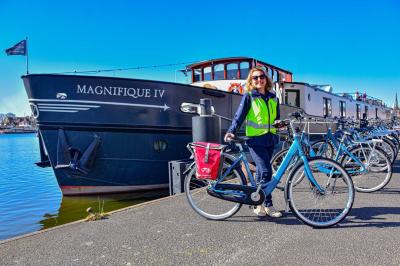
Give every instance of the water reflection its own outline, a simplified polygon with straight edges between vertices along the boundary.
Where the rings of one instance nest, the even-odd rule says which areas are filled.
[[[108,212],[119,209],[138,204],[151,200],[166,196],[168,195],[168,190],[158,190],[158,191],[135,193],[127,193],[93,196],[63,196],[58,213],[46,213],[40,223],[44,229],[60,225],[82,219],[86,218],[88,215],[87,210],[90,206],[93,210],[93,212],[97,212],[101,211]]]
[[[154,192],[108,195],[101,196],[63,197],[51,168],[43,168],[37,167],[34,163],[39,161],[40,158],[37,138],[35,134],[0,135],[0,240],[2,240],[47,228],[63,224],[85,218],[89,214],[85,211],[88,207],[92,207],[93,211],[98,212],[99,202],[104,203],[104,212],[119,209],[153,199],[168,195],[168,191],[164,190]]]

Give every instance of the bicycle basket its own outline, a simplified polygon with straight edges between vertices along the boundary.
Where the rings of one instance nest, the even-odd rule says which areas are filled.
[[[222,154],[226,146],[226,145],[217,144],[213,143],[201,142],[194,142],[189,144],[193,152],[194,159],[196,164],[196,178],[201,179],[216,180],[220,174],[222,168],[223,162],[223,158]]]

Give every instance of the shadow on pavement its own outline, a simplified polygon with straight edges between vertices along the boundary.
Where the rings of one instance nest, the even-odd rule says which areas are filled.
[[[400,196],[400,188],[385,188],[383,189],[382,189],[378,191],[371,193],[372,194],[389,194],[387,195],[394,194],[399,194]]]
[[[398,165],[394,166],[392,166],[392,172],[395,173],[400,173],[400,166]]]
[[[223,221],[226,222],[241,222],[239,223],[247,222],[251,222],[255,223],[260,222],[270,222],[278,224],[287,225],[302,225],[303,223],[294,216],[291,212],[287,213],[288,212],[283,212],[283,216],[280,218],[272,218],[267,216],[263,217],[259,217],[255,215],[236,215],[226,220]]]
[[[352,208],[350,213],[345,220],[340,223],[340,227],[346,228],[351,227],[376,227],[380,228],[391,227],[400,227],[400,222],[387,221],[387,218],[383,217],[385,215],[400,215],[400,208],[396,207],[362,207],[360,208]]]
[[[367,207],[355,208],[353,207],[349,215],[342,221],[339,224],[332,227],[338,229],[338,228],[365,227],[375,227],[379,228],[394,227],[400,227],[400,218],[399,222],[387,221],[386,215],[400,215],[400,208],[396,207]],[[259,217],[251,215],[238,215],[228,219],[223,222],[251,222],[255,223],[264,221],[266,222],[270,222],[282,225],[304,225],[301,221],[294,216],[291,212],[287,212],[289,213],[284,213],[283,217],[274,219],[269,217]]]

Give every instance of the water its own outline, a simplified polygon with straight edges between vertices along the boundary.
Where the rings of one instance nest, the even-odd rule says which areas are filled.
[[[43,168],[37,167],[34,163],[40,160],[38,144],[37,138],[35,134],[0,134],[0,240],[2,240],[16,236],[63,224],[84,218],[89,214],[85,211],[88,207],[92,207],[94,211],[98,211],[100,204],[105,212],[129,206],[166,195],[166,191],[161,191],[157,193],[137,194],[124,194],[103,196],[67,197],[63,197],[51,168]]]

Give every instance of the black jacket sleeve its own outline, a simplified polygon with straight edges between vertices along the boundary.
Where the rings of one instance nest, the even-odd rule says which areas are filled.
[[[227,133],[231,133],[236,134],[236,133],[240,128],[242,124],[245,119],[250,108],[251,102],[251,98],[249,94],[245,93],[242,98],[239,106],[233,118],[232,124],[231,125],[227,132]]]

